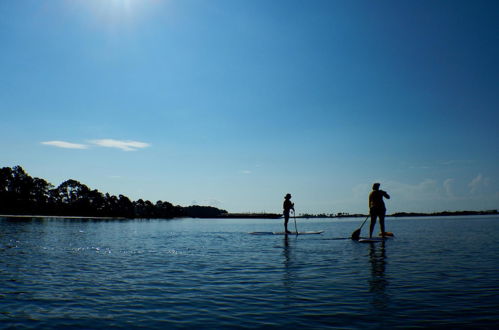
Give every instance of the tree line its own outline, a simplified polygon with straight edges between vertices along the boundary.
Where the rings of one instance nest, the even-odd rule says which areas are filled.
[[[123,195],[115,196],[108,193],[104,194],[95,189],[91,189],[86,185],[72,179],[66,180],[57,187],[43,179],[29,176],[21,166],[5,167],[0,169],[0,214],[19,215],[76,216],[138,218],[156,218],[197,217],[202,218],[219,217],[228,212],[217,208],[208,206],[193,206],[183,207],[159,200],[154,204],[148,200],[140,199],[132,202],[128,197]]]

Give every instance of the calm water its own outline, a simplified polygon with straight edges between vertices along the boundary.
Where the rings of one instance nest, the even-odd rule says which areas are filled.
[[[346,239],[361,223],[363,219],[334,220],[330,219],[297,220],[299,230],[326,230],[323,235],[295,236],[253,236],[248,231],[282,231],[282,220],[203,220],[197,219],[105,221],[54,219],[0,219],[0,327],[55,328],[127,328],[132,327],[161,328],[222,328],[245,327],[307,328],[464,327],[492,328],[499,320],[499,217],[447,217],[443,218],[387,218],[387,230],[395,232],[396,237],[383,243],[363,244]],[[361,234],[366,235],[368,227],[364,227]]]

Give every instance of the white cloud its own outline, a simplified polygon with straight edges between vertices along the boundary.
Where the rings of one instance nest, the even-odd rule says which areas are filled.
[[[490,181],[490,179],[485,177],[484,178],[482,174],[478,174],[468,185],[470,187],[470,191],[473,195],[474,194],[478,192],[484,187],[489,185]]]
[[[219,208],[221,207],[222,203],[220,200],[211,198],[211,199],[206,200],[204,203],[206,205],[214,207]]]
[[[425,179],[418,183],[414,184],[410,184],[392,181],[385,184],[385,188],[389,188],[389,194],[391,190],[395,195],[400,196],[406,200],[412,200],[419,201],[429,199],[437,199],[441,198],[438,182],[432,179]]]
[[[252,171],[248,170],[243,170],[239,172],[246,175],[252,174]]]
[[[389,212],[407,211],[424,212],[432,212],[448,210],[479,210],[496,209],[499,201],[499,195],[495,178],[489,177],[479,174],[465,181],[459,178],[448,178],[440,180],[429,178],[414,182],[404,182],[385,180],[375,180],[382,183],[381,189],[386,190],[391,198],[385,202]],[[371,189],[369,184],[359,184],[353,188],[352,193],[347,196],[349,200],[336,199],[337,203],[342,205],[341,209],[346,210],[350,207],[356,209],[363,205],[367,205],[367,197]]]
[[[125,141],[110,139],[101,139],[97,140],[93,140],[89,142],[98,146],[103,147],[115,148],[120,149],[124,151],[135,151],[139,149],[145,148],[150,146],[150,144],[142,142],[134,141]]]
[[[460,160],[452,160],[442,161],[438,163],[441,165],[447,166],[462,165],[471,164],[475,162],[474,160],[468,160],[462,159]]]
[[[46,145],[62,148],[71,149],[87,149],[88,147],[87,145],[83,144],[72,143],[63,141],[44,141],[46,142],[41,142],[41,144]]]

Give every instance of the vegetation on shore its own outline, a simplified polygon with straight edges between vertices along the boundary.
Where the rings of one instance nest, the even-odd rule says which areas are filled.
[[[499,214],[498,210],[488,210],[484,211],[446,211],[429,213],[411,212],[399,212],[387,215],[387,217],[411,217],[450,216],[458,216],[481,215],[495,215]],[[344,218],[363,217],[367,217],[369,214],[356,214],[340,213],[335,214],[302,214],[296,217],[305,218]]]
[[[282,217],[283,216],[282,214],[274,213],[267,213],[264,212],[260,213],[228,213],[220,215],[218,218],[245,218],[264,219],[278,219]]]
[[[84,217],[140,218],[162,218],[169,219],[179,217],[214,218],[280,218],[282,214],[266,213],[232,213],[210,206],[176,206],[166,201],[159,200],[155,203],[145,200],[131,201],[128,197],[123,195],[115,196],[108,193],[104,194],[81,183],[72,179],[67,180],[56,187],[45,180],[28,175],[20,165],[12,168],[6,167],[0,168],[0,214],[11,215],[69,216]],[[399,212],[388,215],[392,217],[452,216],[469,215],[490,215],[499,214],[497,209],[486,211],[448,211],[429,213]],[[366,214],[335,213],[337,214],[299,214],[298,218],[341,218],[366,217]]]
[[[193,217],[207,218],[212,217],[219,217],[227,213],[227,211],[209,206],[190,206],[186,207],[176,206],[168,202],[159,200],[154,204],[147,200],[131,201],[128,197],[123,195],[115,196],[108,193],[104,194],[73,179],[68,180],[55,187],[44,179],[33,177],[27,174],[21,166],[16,166],[12,168],[6,167],[0,168],[0,214],[19,215],[71,216],[96,217],[137,218],[160,218]]]
[[[391,214],[390,216],[395,217],[413,217],[436,216],[457,216],[480,215],[494,215],[499,214],[498,210],[487,210],[485,211],[448,211],[428,213],[405,212],[400,212]]]

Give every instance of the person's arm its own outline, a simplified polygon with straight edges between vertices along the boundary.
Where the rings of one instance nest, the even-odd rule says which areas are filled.
[[[390,199],[390,197],[387,193],[386,191],[381,191],[383,192],[383,196],[388,199]]]

